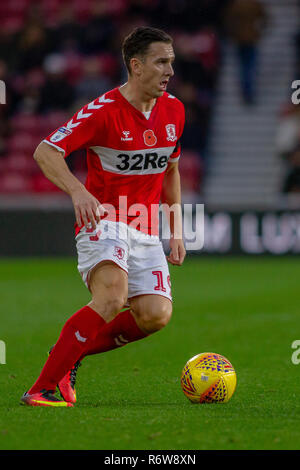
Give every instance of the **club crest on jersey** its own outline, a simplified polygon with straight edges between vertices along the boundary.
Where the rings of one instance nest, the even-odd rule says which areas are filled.
[[[65,127],[62,127],[58,129],[55,134],[52,135],[50,139],[51,142],[58,142],[65,138],[67,136],[71,134],[73,132]]]
[[[165,126],[166,128],[167,136],[167,140],[173,142],[175,142],[177,139],[176,133],[176,129],[174,124],[169,124]]]
[[[133,139],[133,137],[129,137],[130,135],[130,131],[122,131],[123,137],[121,137],[121,140],[124,141],[132,141]]]
[[[149,129],[145,131],[144,131],[143,135],[145,144],[148,146],[153,146],[156,144],[157,140],[156,136],[155,135],[153,130]]]
[[[118,246],[116,246],[115,245],[114,250],[113,256],[116,256],[119,260],[120,258],[120,260],[124,258],[125,250],[122,248]]]

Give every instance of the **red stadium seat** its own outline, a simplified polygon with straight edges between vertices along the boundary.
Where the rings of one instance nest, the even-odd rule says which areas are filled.
[[[81,22],[85,22],[89,19],[91,15],[92,3],[90,0],[72,0],[72,4],[76,18]]]
[[[83,64],[83,59],[80,54],[74,51],[65,54],[65,75],[69,83],[74,84],[76,83],[78,79],[82,76]]]
[[[56,129],[61,126],[72,117],[72,113],[67,113],[63,111],[53,111],[44,116],[42,125],[45,133],[45,137],[46,137]]]
[[[0,174],[0,193],[8,193],[12,194],[32,192],[32,181],[31,177],[27,174],[23,174],[22,172],[14,172],[8,171]]]
[[[6,160],[6,156],[1,156],[0,161],[0,175],[5,171],[7,163],[6,162],[7,158]]]
[[[32,134],[38,133],[40,130],[40,116],[39,116],[35,114],[19,113],[19,114],[15,115],[12,121],[12,126],[15,131],[22,132],[28,132]]]
[[[17,133],[12,136],[8,141],[7,146],[10,153],[15,153],[19,152],[32,155],[35,149],[39,142],[37,140],[34,135],[33,135],[29,133],[23,133]]]
[[[37,193],[46,193],[61,192],[61,190],[50,181],[40,172],[33,176],[32,181],[32,190]]]
[[[180,173],[181,177],[181,185],[184,190],[194,191],[198,191],[201,184],[203,173],[203,165],[201,157],[198,153],[193,151],[185,150],[184,152],[184,156],[180,159],[179,164]]]
[[[19,171],[24,173],[31,174],[34,172],[39,171],[39,168],[32,156],[27,154],[21,153],[12,153],[8,155],[7,156],[5,160],[6,165],[5,166],[5,170],[10,171]]]
[[[6,33],[11,34],[13,34],[21,29],[23,25],[23,19],[24,18],[11,16],[11,17],[1,18],[1,30]]]
[[[198,32],[191,38],[192,50],[196,57],[198,56],[201,62],[205,68],[210,69],[214,69],[218,66],[219,54],[217,37],[214,31],[207,29]]]

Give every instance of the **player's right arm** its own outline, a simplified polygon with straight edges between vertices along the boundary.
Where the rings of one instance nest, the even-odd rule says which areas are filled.
[[[35,159],[46,177],[71,197],[73,204],[77,223],[79,227],[84,226],[90,228],[89,223],[94,230],[97,224],[106,211],[100,203],[72,173],[69,169],[65,161],[66,157],[76,150],[89,148],[93,144],[101,142],[101,135],[105,135],[106,129],[105,124],[106,106],[114,100],[106,99],[104,94],[103,96],[86,105],[76,113],[72,117],[67,123],[53,132],[39,144],[34,154]]]
[[[69,169],[66,163],[62,152],[44,142],[41,142],[34,153],[34,158],[46,177],[62,190],[69,194],[72,200],[76,218],[76,222],[80,227],[83,223],[87,228],[90,221],[93,229],[96,229],[96,224],[100,221],[100,217],[104,215],[105,211],[99,202],[72,173]]]

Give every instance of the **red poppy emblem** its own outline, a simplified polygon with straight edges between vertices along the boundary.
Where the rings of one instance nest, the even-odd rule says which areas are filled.
[[[144,141],[147,146],[154,146],[156,144],[157,140],[157,139],[153,131],[154,130],[148,129],[143,133]]]

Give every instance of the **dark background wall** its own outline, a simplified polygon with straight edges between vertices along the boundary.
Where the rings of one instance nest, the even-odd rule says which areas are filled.
[[[204,213],[204,246],[200,251],[190,252],[189,255],[229,255],[233,254],[258,256],[265,255],[300,255],[300,234],[298,229],[300,220],[300,211],[251,211],[245,212],[213,211]],[[1,232],[0,237],[0,256],[6,257],[29,256],[76,256],[74,233],[74,216],[72,210],[18,210],[1,210],[0,215]],[[164,249],[168,250],[168,245],[166,241]]]

